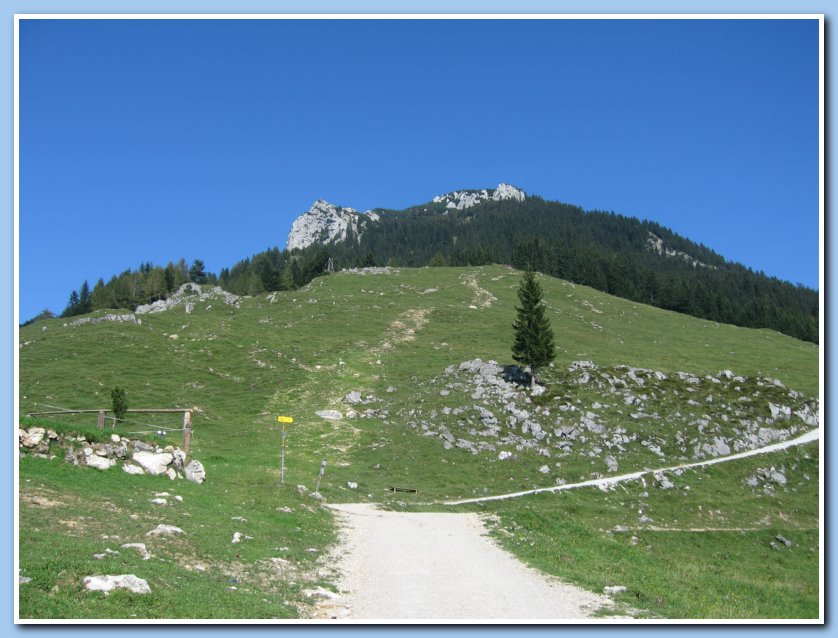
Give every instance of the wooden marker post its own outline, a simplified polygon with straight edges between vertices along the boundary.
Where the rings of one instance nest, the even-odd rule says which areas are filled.
[[[99,411],[98,413],[97,422],[97,426],[99,430],[104,429],[105,424],[106,416],[104,411]]]
[[[192,414],[192,410],[187,410],[184,412],[183,429],[183,442],[182,449],[184,454],[188,456],[191,442],[192,426],[191,420]]]
[[[284,468],[285,462],[286,440],[286,425],[293,422],[293,418],[286,416],[278,416],[276,421],[282,423],[281,446],[281,465],[280,480],[281,484],[284,484]]]

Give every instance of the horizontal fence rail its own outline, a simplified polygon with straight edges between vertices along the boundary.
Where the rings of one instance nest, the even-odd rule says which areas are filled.
[[[181,448],[184,454],[188,455],[191,443],[192,427],[192,408],[128,408],[125,413],[183,413],[184,417],[182,430],[183,434],[183,440]],[[69,414],[98,414],[97,426],[100,430],[104,428],[107,413],[112,413],[113,409],[68,409],[70,408],[26,413],[29,417],[54,415]],[[160,428],[166,430],[170,430],[170,428]],[[114,423],[117,421],[114,415]]]

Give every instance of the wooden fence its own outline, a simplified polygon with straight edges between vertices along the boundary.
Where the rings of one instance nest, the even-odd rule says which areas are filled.
[[[176,408],[130,408],[125,412],[132,413],[183,413],[183,442],[181,448],[185,454],[189,455],[189,449],[191,444],[192,426],[192,409]],[[64,414],[89,413],[94,413],[98,415],[97,426],[101,429],[105,427],[106,413],[113,411],[109,409],[64,409],[60,410],[27,413],[28,417]],[[114,415],[114,424],[116,419]]]

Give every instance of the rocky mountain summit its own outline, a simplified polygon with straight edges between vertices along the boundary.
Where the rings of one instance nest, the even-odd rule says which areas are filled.
[[[523,201],[526,197],[524,191],[505,183],[500,183],[497,189],[491,190],[483,189],[478,191],[472,190],[457,191],[434,197],[432,201],[437,204],[441,203],[445,203],[446,207],[460,210],[475,206],[490,200],[499,201],[508,200]]]
[[[288,237],[287,246],[289,250],[304,248],[313,244],[327,244],[337,241],[344,241],[351,230],[357,237],[359,233],[359,220],[361,213],[350,207],[337,206],[319,198],[310,209],[298,217],[293,223]],[[378,220],[378,214],[369,211],[365,214],[373,221]]]
[[[332,204],[322,199],[317,199],[308,210],[294,220],[288,236],[287,245],[288,250],[305,248],[314,244],[325,244],[344,241],[351,235],[358,238],[363,234],[365,221],[378,222],[382,216],[372,209],[362,213],[355,209]],[[434,197],[431,204],[445,204],[445,209],[453,209],[460,210],[472,207],[490,200],[499,201],[509,200],[524,201],[526,196],[523,190],[502,182],[496,189],[468,190],[456,191]]]

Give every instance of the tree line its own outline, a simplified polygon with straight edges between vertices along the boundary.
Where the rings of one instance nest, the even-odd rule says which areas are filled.
[[[522,270],[527,268],[587,286],[627,299],[723,323],[756,328],[768,328],[817,344],[819,303],[817,291],[774,278],[728,261],[710,249],[684,238],[657,223],[600,211],[591,211],[533,196],[523,201],[489,201],[469,209],[441,211],[427,204],[400,211],[377,210],[382,218],[373,224],[361,218],[361,234],[329,246],[315,245],[292,251],[271,248],[221,270],[218,276],[203,272],[204,283],[214,283],[237,295],[256,295],[271,291],[296,289],[324,273],[330,257],[336,269],[381,265],[410,267],[506,264]],[[165,297],[186,281],[196,281],[194,271],[181,260],[164,268],[144,264],[136,271],[126,271],[105,283],[99,280],[92,291],[74,291],[65,313],[79,313],[106,307],[129,308]],[[664,256],[650,249],[651,234],[661,239],[666,248],[691,256],[700,266],[677,256]]]
[[[84,281],[80,288],[71,292],[68,302],[60,316],[67,317],[88,313],[100,309],[134,309],[138,306],[166,298],[183,284],[189,282],[200,284],[217,284],[218,279],[214,274],[207,272],[203,260],[195,259],[190,267],[182,257],[177,263],[169,262],[165,267],[155,266],[148,262],[141,263],[137,269],[128,269],[110,278],[107,284],[101,277],[91,290],[88,281]],[[46,309],[36,319],[48,313]]]

